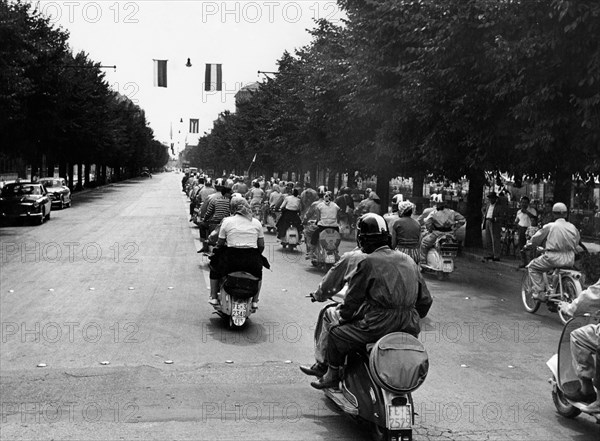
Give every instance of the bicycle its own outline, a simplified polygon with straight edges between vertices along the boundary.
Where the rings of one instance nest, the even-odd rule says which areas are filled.
[[[565,302],[570,303],[577,298],[582,291],[582,286],[580,281],[582,278],[582,273],[576,270],[567,268],[556,268],[544,273],[545,297],[543,300],[532,298],[533,286],[529,272],[524,275],[521,286],[521,296],[524,307],[526,311],[533,314],[537,311],[542,303],[546,303],[550,312],[557,312],[563,324],[566,324],[571,317],[561,311],[558,307],[559,302]]]

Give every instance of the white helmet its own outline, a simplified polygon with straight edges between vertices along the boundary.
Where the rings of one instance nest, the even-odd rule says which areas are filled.
[[[560,202],[558,202],[554,204],[552,210],[553,213],[558,213],[565,214],[568,212],[567,208],[565,204]]]

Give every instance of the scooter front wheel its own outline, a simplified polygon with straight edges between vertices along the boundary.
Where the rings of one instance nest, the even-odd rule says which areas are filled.
[[[559,414],[567,418],[571,419],[577,417],[581,412],[581,410],[574,406],[565,398],[563,393],[555,386],[552,392],[552,398],[556,408]]]
[[[533,288],[531,279],[528,273],[526,273],[523,278],[521,285],[521,292],[522,302],[526,311],[530,313],[535,313],[539,308],[541,301],[537,300],[532,297]]]

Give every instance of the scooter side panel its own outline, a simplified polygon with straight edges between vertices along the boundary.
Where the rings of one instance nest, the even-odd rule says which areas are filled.
[[[358,403],[359,416],[368,421],[374,422],[381,426],[385,427],[386,421],[385,409],[382,396],[379,388],[372,380],[368,367],[368,357],[357,354],[352,354],[348,356],[348,362],[345,371],[344,378],[344,383],[349,392],[357,399]]]

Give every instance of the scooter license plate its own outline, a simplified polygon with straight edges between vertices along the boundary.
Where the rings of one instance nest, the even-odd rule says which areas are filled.
[[[333,255],[326,255],[325,262],[326,263],[335,263],[335,256]]]
[[[246,317],[247,307],[246,303],[234,303],[232,306],[232,317]]]
[[[450,262],[444,262],[443,265],[442,271],[445,272],[452,272],[453,268],[453,264]]]
[[[407,429],[412,427],[412,420],[411,409],[410,405],[403,405],[399,406],[389,405],[387,408],[387,428],[390,430],[398,430]]]

